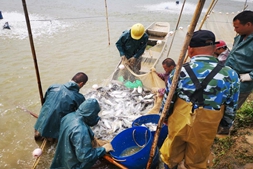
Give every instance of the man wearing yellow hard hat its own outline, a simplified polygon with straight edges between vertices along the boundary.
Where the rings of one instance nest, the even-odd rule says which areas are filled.
[[[130,67],[135,73],[139,73],[139,71],[141,67],[141,56],[144,52],[145,49],[147,45],[148,39],[148,35],[145,31],[145,29],[143,25],[139,23],[137,23],[133,25],[130,30],[125,30],[122,34],[119,39],[116,43],[116,46],[119,51],[120,55],[122,59],[122,63],[123,63],[130,66]]]

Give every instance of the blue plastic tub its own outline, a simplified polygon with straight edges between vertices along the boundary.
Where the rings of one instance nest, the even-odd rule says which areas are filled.
[[[143,124],[149,123],[153,123],[158,124],[159,118],[160,120],[160,115],[158,114],[151,114],[147,115],[144,115],[140,117],[133,121],[132,126],[132,127],[137,126],[141,126]],[[158,147],[160,148],[162,145],[167,136],[168,132],[168,126],[167,126],[163,124],[161,129],[157,144]],[[155,131],[151,131],[151,132],[154,138]]]
[[[117,135],[115,137],[112,141],[111,143],[114,149],[115,150],[110,152],[111,156],[117,161],[125,166],[130,169],[145,169],[147,165],[149,158],[151,148],[153,139],[153,137],[149,129],[145,127],[140,126],[136,126],[136,127],[129,128],[123,131]],[[157,148],[151,167],[152,168],[156,168],[159,164],[159,152]],[[128,155],[123,155],[124,152],[132,148],[136,148],[136,146],[139,150],[133,154],[131,153]]]

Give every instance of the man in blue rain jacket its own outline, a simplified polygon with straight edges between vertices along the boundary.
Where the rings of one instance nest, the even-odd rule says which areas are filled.
[[[55,84],[50,86],[47,90],[45,96],[45,101],[42,106],[39,116],[34,127],[35,129],[35,140],[38,141],[42,140],[46,138],[50,141],[54,141],[58,139],[60,126],[60,122],[62,118],[69,113],[75,111],[79,106],[85,99],[83,95],[79,91],[86,83],[88,80],[87,74],[80,72],[73,77],[71,81],[64,84]]]
[[[61,122],[59,138],[54,158],[50,168],[53,169],[88,169],[92,167],[99,158],[103,156],[107,152],[113,150],[111,144],[107,143],[101,147],[93,148],[94,134],[90,127],[91,127],[97,124],[100,118],[98,115],[100,111],[100,107],[96,99],[88,99],[79,106],[78,110],[63,117]]]

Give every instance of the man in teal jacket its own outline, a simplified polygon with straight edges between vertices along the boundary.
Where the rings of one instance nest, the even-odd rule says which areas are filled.
[[[116,43],[116,46],[119,51],[120,55],[122,58],[122,62],[130,65],[131,69],[136,73],[139,73],[139,71],[141,67],[141,56],[144,52],[147,45],[148,39],[148,35],[145,31],[145,29],[143,25],[139,23],[137,23],[132,26],[130,30],[127,30],[123,32],[119,39]]]
[[[238,104],[237,109],[239,109],[244,102],[252,91],[253,87],[253,11],[243,11],[234,17],[233,22],[234,28],[235,30],[239,35],[235,37],[233,47],[225,63],[225,65],[230,67],[234,69],[240,76],[241,85],[240,86],[240,92]]]
[[[88,80],[87,74],[80,72],[73,77],[71,81],[64,84],[55,84],[50,86],[47,90],[45,96],[45,101],[42,106],[39,116],[34,127],[35,129],[35,140],[37,141],[42,140],[46,138],[50,141],[58,140],[61,118],[67,114],[76,110],[79,106],[85,99],[83,95],[79,91],[86,83]]]
[[[55,155],[52,163],[50,169],[88,169],[92,167],[99,158],[103,156],[107,152],[113,150],[112,145],[109,143],[104,144],[102,147],[93,147],[94,135],[90,127],[91,127],[97,124],[100,118],[98,114],[100,111],[100,107],[96,99],[88,99],[79,106],[78,110],[63,117],[61,122],[59,140],[56,149]]]

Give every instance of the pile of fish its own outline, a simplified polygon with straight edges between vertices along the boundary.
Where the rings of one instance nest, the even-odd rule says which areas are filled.
[[[146,114],[146,112],[152,108],[154,103],[154,96],[151,92],[140,87],[132,89],[127,88],[123,84],[115,83],[111,83],[105,87],[99,87],[85,94],[85,99],[92,98],[97,99],[100,105],[101,109],[99,115],[101,119],[96,126],[92,127],[93,132],[98,139],[101,139],[111,141],[117,134],[126,129],[132,127],[132,122],[139,117]]]

